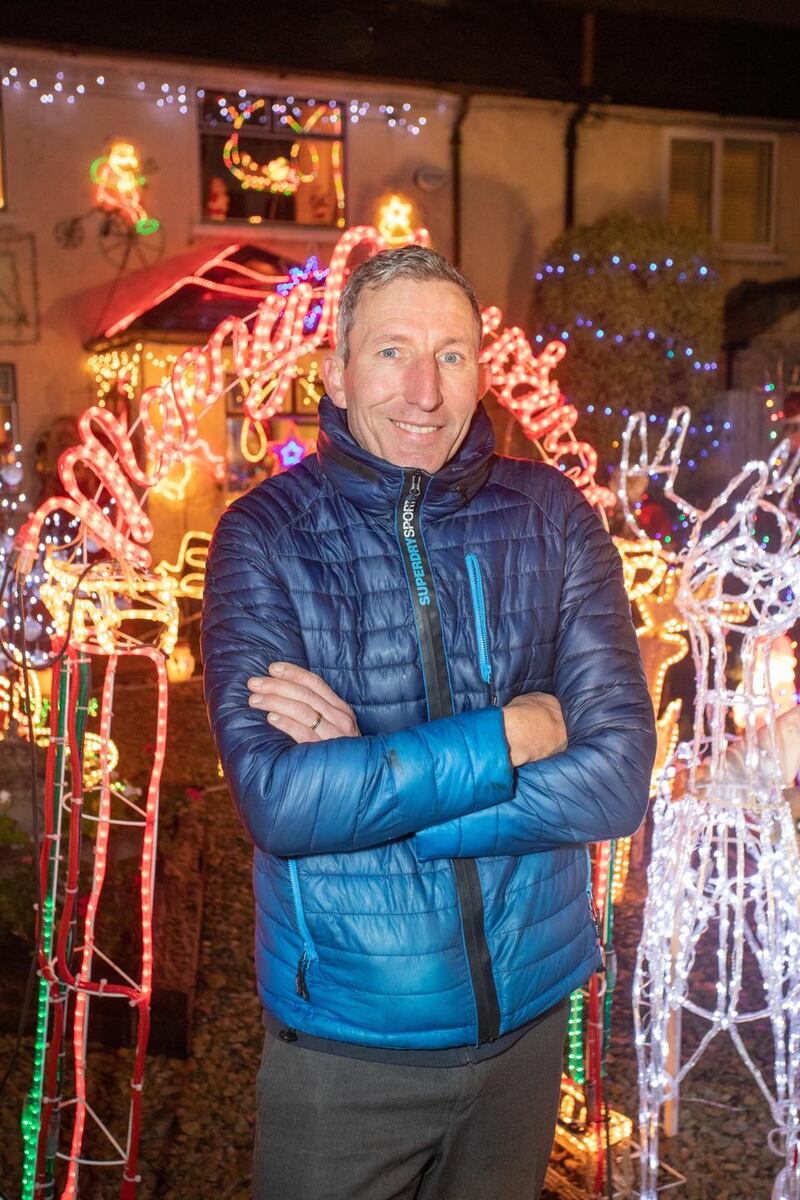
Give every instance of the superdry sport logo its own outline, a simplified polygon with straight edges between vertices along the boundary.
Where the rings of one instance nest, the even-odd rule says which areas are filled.
[[[402,532],[417,594],[418,602],[421,606],[428,606],[432,602],[426,580],[425,570],[418,545],[415,525],[416,509],[419,493],[419,481],[415,477],[410,491],[404,500],[401,516]]]

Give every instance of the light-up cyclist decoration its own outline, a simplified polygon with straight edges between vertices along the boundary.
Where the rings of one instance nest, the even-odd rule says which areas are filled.
[[[656,803],[653,848],[643,929],[635,973],[634,998],[640,1097],[642,1199],[654,1200],[658,1188],[660,1111],[665,1104],[676,1104],[682,1081],[718,1033],[727,1032],[768,1103],[774,1125],[768,1144],[784,1161],[773,1192],[776,1200],[798,1200],[800,1189],[800,853],[789,804],[782,790],[800,766],[800,732],[791,746],[778,723],[767,665],[772,644],[800,617],[800,531],[789,506],[800,477],[800,452],[790,456],[785,442],[767,462],[749,462],[705,511],[699,511],[675,494],[674,484],[689,419],[688,409],[675,410],[653,458],[648,455],[644,416],[632,417],[624,435],[621,497],[625,505],[626,479],[646,474],[665,478],[665,493],[691,519],[691,536],[679,562],[678,604],[689,626],[697,688],[692,741],[678,748],[674,768],[667,771]],[[758,1019],[769,1020],[774,1040],[774,1083],[755,1062],[742,1037],[743,1026]],[[694,962],[701,942],[716,951],[717,977],[712,1001],[692,989]],[[695,1049],[681,1062],[681,1014],[691,1013],[705,1029]],[[739,642],[745,697],[737,696],[726,671],[734,637]],[[763,985],[763,1001],[749,1002],[745,992],[745,964],[754,965]],[[744,734],[736,741],[727,732],[732,707],[744,703]],[[778,533],[768,544],[756,532],[757,522],[770,521]],[[638,462],[630,461],[631,440],[636,432],[642,442]],[[796,724],[797,709],[787,716]]]
[[[97,158],[90,167],[90,176],[95,187],[94,200],[97,207],[108,213],[116,213],[141,236],[148,236],[159,230],[159,221],[146,211],[143,201],[142,190],[146,184],[146,178],[142,172],[138,153],[130,142],[115,142],[110,149],[108,155]]]

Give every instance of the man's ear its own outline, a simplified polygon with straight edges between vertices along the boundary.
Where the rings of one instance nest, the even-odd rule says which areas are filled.
[[[478,400],[482,399],[486,394],[489,388],[491,382],[492,372],[490,364],[486,363],[479,364],[478,387]]]
[[[344,373],[345,365],[342,359],[336,354],[330,354],[324,360],[322,366],[322,373],[327,393],[335,405],[343,409],[347,407],[344,389]]]

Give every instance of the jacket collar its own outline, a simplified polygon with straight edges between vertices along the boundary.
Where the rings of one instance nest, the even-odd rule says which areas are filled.
[[[410,469],[397,466],[372,454],[357,443],[350,433],[345,410],[336,407],[327,395],[320,400],[317,457],[321,469],[335,490],[361,509],[376,512],[392,512],[402,490],[404,477]],[[467,505],[485,482],[491,468],[494,446],[492,427],[483,405],[479,404],[466,436],[454,457],[431,477],[425,495],[425,510],[429,518],[444,515]]]

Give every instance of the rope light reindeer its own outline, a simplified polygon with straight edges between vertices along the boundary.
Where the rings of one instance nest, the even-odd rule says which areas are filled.
[[[748,462],[703,512],[676,494],[675,481],[691,413],[676,408],[653,457],[648,456],[645,416],[638,414],[629,420],[623,443],[621,500],[633,532],[643,537],[627,504],[627,480],[644,475],[663,478],[665,494],[690,518],[691,538],[675,562],[679,575],[677,603],[686,620],[696,672],[696,693],[692,739],[680,747],[662,779],[654,811],[654,833],[643,928],[634,978],[634,1010],[640,1093],[641,1200],[654,1200],[658,1188],[660,1115],[669,1106],[676,1120],[680,1085],[717,1035],[727,1031],[769,1106],[773,1124],[767,1144],[783,1161],[773,1192],[774,1200],[800,1199],[800,852],[789,800],[784,790],[800,769],[800,707],[777,719],[770,684],[770,649],[800,619],[800,524],[789,507],[800,478],[800,455],[783,442],[768,461]],[[772,1072],[758,1065],[745,1044],[742,1027],[759,1020],[770,1022],[774,1048]],[[691,987],[700,943],[715,952],[717,973],[711,1001]],[[695,1048],[684,1059],[681,1048],[681,1014],[692,1013],[703,1031]],[[729,654],[738,641],[745,695],[736,694],[729,680]],[[748,997],[744,978],[754,964],[764,990],[756,1003]],[[744,732],[738,739],[729,734],[734,699],[744,706]],[[639,442],[638,462],[630,460],[634,434]],[[768,540],[757,527],[766,521],[773,531]]]

